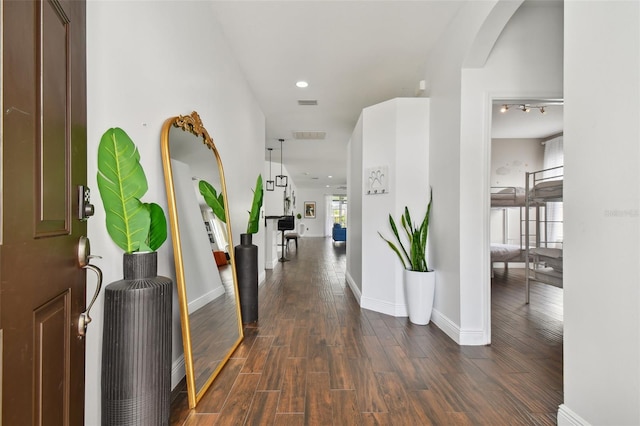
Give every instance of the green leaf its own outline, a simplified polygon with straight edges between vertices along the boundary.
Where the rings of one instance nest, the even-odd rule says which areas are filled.
[[[432,203],[432,193],[430,193],[430,197],[425,216],[419,228],[412,224],[410,212],[407,206],[400,218],[402,228],[405,232],[408,243],[409,251],[408,253],[400,237],[397,226],[391,215],[389,215],[389,222],[394,235],[402,251],[402,254],[397,246],[382,236],[380,232],[377,233],[386,241],[389,246],[398,256],[404,268],[407,269],[424,272],[429,270],[426,259],[426,249],[429,221]]]
[[[409,261],[410,263],[410,257],[401,241],[395,222],[392,217],[389,213],[389,221],[394,235],[401,248],[404,255]],[[402,217],[401,220],[403,226],[406,230],[406,227],[404,221],[404,217]],[[401,256],[400,255],[403,265],[406,269],[405,263]]]
[[[400,252],[396,246],[390,241],[383,237],[381,233],[379,231],[378,233],[383,240],[386,241],[389,246],[397,255],[403,265],[403,266],[406,270],[406,265],[404,260]]]
[[[157,203],[145,203],[145,205],[149,211],[151,221],[148,239],[148,247],[153,251],[157,250],[165,241],[167,237],[167,224],[166,217],[162,208]]]
[[[130,253],[139,250],[140,242],[146,240],[149,231],[151,218],[148,210],[139,199],[147,192],[147,179],[139,162],[140,156],[135,144],[121,128],[111,128],[103,134],[98,149],[98,167],[97,182],[105,210],[107,231],[115,243],[126,252]]]
[[[218,217],[222,222],[226,223],[226,217],[224,205],[224,199],[221,191],[219,195],[215,189],[211,184],[203,180],[199,180],[199,190],[208,206],[211,208],[216,217]]]
[[[262,206],[263,200],[263,189],[262,178],[259,174],[256,181],[256,185],[252,202],[251,210],[249,213],[249,219],[247,229],[247,234],[254,234],[258,232],[260,219],[260,211]]]

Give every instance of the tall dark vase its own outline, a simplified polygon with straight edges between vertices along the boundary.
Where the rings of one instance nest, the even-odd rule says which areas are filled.
[[[157,252],[123,254],[123,279],[109,284],[105,289],[103,342],[102,347],[102,425],[169,425],[171,383],[172,282],[168,277],[157,276]]]
[[[241,309],[242,323],[247,324],[258,321],[258,247],[252,244],[252,234],[241,234],[241,244],[235,247],[236,270],[238,282],[238,289]]]

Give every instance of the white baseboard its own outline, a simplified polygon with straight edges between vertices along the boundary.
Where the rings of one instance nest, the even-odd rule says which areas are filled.
[[[225,290],[223,286],[220,286],[215,289],[203,295],[192,301],[188,305],[188,310],[190,314],[196,311],[225,293]]]
[[[263,285],[265,283],[266,279],[266,270],[262,270],[258,277],[258,285],[259,287]]]
[[[489,343],[483,330],[460,330],[460,340],[459,344],[465,346],[480,346],[489,344]]]
[[[184,354],[177,359],[172,363],[171,374],[171,389],[173,390],[182,380],[186,374],[185,369],[185,365]]]
[[[360,305],[361,302],[361,298],[362,296],[360,288],[359,288],[348,271],[345,273],[345,277],[346,281],[357,300]]]
[[[380,300],[362,296],[360,300],[360,306],[365,309],[367,309],[396,317],[408,317],[407,307],[403,304],[396,304],[385,301]]]
[[[460,330],[459,326],[439,311],[434,308],[432,312],[431,319],[432,322],[453,340],[458,344],[461,344],[460,337]]]
[[[466,346],[479,346],[489,344],[486,340],[486,336],[483,330],[463,330],[453,321],[436,309],[433,309],[431,319],[440,329],[459,345]]]
[[[559,407],[557,418],[557,426],[590,426],[589,423],[567,407],[566,405],[562,404]]]
[[[434,308],[432,312],[431,321],[446,334],[459,345],[479,346],[479,345],[487,345],[486,336],[483,330],[461,330],[459,326],[453,321]],[[348,284],[359,303],[361,308],[367,309],[396,317],[408,317],[408,312],[406,304],[396,304],[364,296],[347,270],[345,277]]]

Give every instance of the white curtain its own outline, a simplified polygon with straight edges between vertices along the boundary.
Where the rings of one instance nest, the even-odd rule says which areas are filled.
[[[552,202],[547,204],[546,210],[547,228],[547,247],[562,248],[563,234],[563,202]],[[546,142],[545,146],[543,162],[543,168],[546,169],[564,165],[563,146],[563,136],[559,136]],[[554,171],[546,173],[544,177],[552,178],[560,173]]]

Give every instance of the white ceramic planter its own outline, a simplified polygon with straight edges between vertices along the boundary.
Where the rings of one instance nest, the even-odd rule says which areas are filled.
[[[420,272],[408,270],[404,270],[403,276],[405,287],[405,293],[410,322],[419,325],[424,325],[429,324],[433,307],[435,288],[435,271],[424,272]]]

